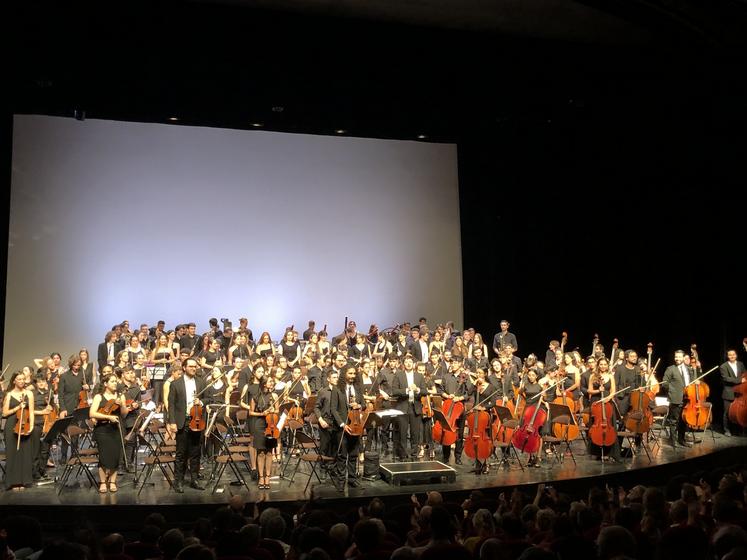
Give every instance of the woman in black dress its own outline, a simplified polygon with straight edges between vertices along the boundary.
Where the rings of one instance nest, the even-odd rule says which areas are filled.
[[[275,354],[275,349],[270,337],[269,333],[266,331],[263,332],[255,349],[256,353],[263,357],[271,356]]]
[[[269,489],[273,457],[273,451],[276,447],[278,442],[276,438],[269,438],[264,434],[267,427],[265,416],[276,404],[276,396],[273,392],[275,385],[275,381],[272,376],[266,376],[261,391],[257,397],[251,399],[249,414],[255,418],[254,427],[252,434],[256,451],[258,455],[257,460],[259,475],[258,485],[260,489]]]
[[[264,383],[265,369],[261,364],[257,364],[252,371],[251,380],[241,388],[241,395],[240,404],[241,408],[247,411],[247,421],[246,429],[251,434],[255,432],[256,417],[250,414],[251,410],[251,402],[258,398]],[[250,448],[250,462],[252,473],[252,478],[256,480],[257,470],[257,450],[253,442]]]
[[[281,344],[281,350],[283,355],[287,360],[290,367],[295,366],[299,361],[301,357],[300,343],[295,339],[294,331],[288,329]]]
[[[124,396],[117,392],[118,380],[117,376],[112,373],[102,374],[98,392],[94,395],[89,414],[96,423],[93,432],[93,437],[97,444],[99,461],[99,476],[100,480],[99,493],[117,492],[116,480],[118,467],[123,449],[123,441],[119,426],[120,416],[120,410],[127,414]],[[113,399],[120,407],[108,414],[104,410],[105,405]]]
[[[4,433],[6,454],[5,485],[6,489],[21,490],[33,484],[33,447],[31,439],[34,425],[34,399],[32,391],[26,388],[26,378],[22,371],[16,371],[10,378],[7,392],[3,401],[2,415],[6,420]],[[17,422],[17,414],[24,408],[28,409],[31,432],[19,435],[13,432]]]
[[[162,396],[163,392],[163,386],[166,376],[166,372],[169,365],[175,361],[176,356],[166,334],[161,334],[150,356],[150,362],[154,364],[152,384],[154,391],[153,398],[155,403],[163,402]]]
[[[526,378],[520,390],[521,395],[525,398],[526,408],[537,405],[546,407],[543,399],[537,396],[544,390],[538,379],[536,370],[530,369],[527,374]],[[532,453],[529,458],[527,466],[532,467],[540,468],[540,459],[538,454]],[[545,429],[544,423],[539,433],[543,434]]]
[[[590,376],[587,391],[590,403],[590,410],[596,402],[598,402],[616,391],[616,386],[614,376],[609,367],[609,363],[607,359],[603,357],[597,360],[597,371]],[[605,448],[606,456],[619,463],[623,462],[622,461],[619,441],[616,437],[614,445]],[[588,451],[590,455],[594,455],[601,458],[602,452],[602,448],[592,443],[591,438],[589,438],[588,445]],[[608,419],[609,424],[616,427],[617,421],[616,407],[613,407],[613,417]]]
[[[90,386],[93,387],[96,383],[96,371],[94,363],[90,361],[89,351],[85,348],[81,348],[79,351],[78,356],[81,361],[81,370],[85,378]]]

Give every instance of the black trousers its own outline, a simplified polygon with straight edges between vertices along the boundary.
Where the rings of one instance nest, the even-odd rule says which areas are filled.
[[[340,452],[336,455],[336,475],[341,478],[346,477],[346,470],[348,478],[354,478],[356,475],[356,462],[360,449],[360,437],[346,434],[342,431],[337,431],[343,438],[340,448]],[[339,446],[339,439],[337,440]]]
[[[734,402],[731,400],[723,400],[723,407],[722,426],[724,431],[730,430],[730,421],[728,415],[730,406]]]
[[[201,439],[203,432],[190,430],[186,422],[185,426],[176,432],[176,450],[175,473],[175,481],[179,482],[183,482],[185,473],[188,466],[190,471],[192,479],[196,480],[200,467],[201,445]]]
[[[404,459],[409,455],[411,457],[417,457],[418,453],[418,448],[421,442],[423,425],[422,416],[415,414],[414,403],[408,403],[408,408],[406,413],[402,415],[396,416],[397,423],[396,426],[398,432],[396,440],[396,450],[395,454],[397,458]],[[408,453],[408,446],[407,442],[408,430],[410,437],[410,448]]]
[[[674,432],[676,428],[677,441],[683,443],[687,427],[682,417],[683,403],[678,404],[670,403],[669,405],[668,422],[670,429],[670,438],[674,439]]]
[[[464,440],[465,414],[462,414],[456,421],[456,426],[457,438],[455,444],[455,459],[461,459],[464,447]],[[451,454],[451,447],[443,444],[442,448],[444,464],[449,461]]]
[[[341,434],[341,429],[334,427],[330,424],[330,427],[326,429],[320,427],[319,431],[320,439],[320,450],[323,455],[329,457],[336,457],[340,434]]]
[[[43,425],[40,424],[35,426],[31,436],[33,467],[32,471],[35,479],[46,474],[46,466],[49,456],[49,445],[42,440],[42,431]]]

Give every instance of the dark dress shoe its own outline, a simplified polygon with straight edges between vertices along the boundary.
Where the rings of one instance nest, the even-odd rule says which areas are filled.
[[[462,465],[462,461],[461,458],[456,458],[455,460],[455,464],[458,465]]]
[[[678,440],[677,445],[685,447],[692,447],[692,444],[684,440]]]
[[[174,485],[174,491],[178,493],[184,493],[184,491],[183,484],[180,482],[175,482]]]
[[[190,483],[190,487],[194,489],[202,491],[203,490],[205,490],[205,487],[201,486],[196,480],[194,480]]]

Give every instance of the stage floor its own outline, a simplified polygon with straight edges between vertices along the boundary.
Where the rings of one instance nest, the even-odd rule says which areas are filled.
[[[383,497],[437,490],[445,493],[470,491],[474,489],[525,486],[541,483],[577,481],[590,487],[594,478],[616,475],[616,479],[650,484],[655,476],[644,471],[675,465],[680,462],[700,459],[702,469],[709,469],[708,456],[717,453],[733,451],[736,457],[743,457],[747,442],[745,437],[726,437],[720,434],[696,434],[700,442],[689,448],[678,447],[673,450],[667,443],[657,448],[651,462],[642,451],[632,459],[624,459],[623,464],[607,463],[603,464],[596,458],[587,455],[582,441],[573,442],[572,447],[577,464],[567,454],[561,464],[544,461],[541,468],[526,468],[523,472],[515,463],[509,468],[491,466],[489,474],[479,475],[470,472],[473,467],[468,457],[463,457],[463,465],[454,465],[452,456],[450,464],[458,472],[454,483],[393,485],[381,480],[370,482],[362,480],[360,488],[349,488],[343,493],[337,491],[331,483],[312,481],[314,497],[334,500],[344,498],[358,501],[376,496]],[[201,482],[209,488],[202,492],[185,486],[184,494],[178,494],[170,490],[160,472],[151,476],[152,486],[146,486],[138,498],[133,483],[133,474],[120,476],[118,493],[99,494],[96,487],[89,487],[84,474],[78,478],[78,484],[66,487],[59,496],[56,484],[48,484],[27,489],[22,492],[0,491],[0,506],[20,505],[28,507],[41,506],[48,507],[125,506],[179,506],[205,504],[225,504],[230,496],[238,494],[248,501],[255,501],[262,497],[268,502],[304,502],[309,496],[304,490],[308,476],[305,470],[298,472],[293,482],[274,476],[271,481],[271,490],[258,490],[255,482],[246,477],[250,490],[229,484],[233,478],[226,472],[217,493],[211,493],[212,487],[206,479]],[[209,467],[202,471],[209,476]],[[522,456],[522,462],[526,464],[526,456]],[[385,456],[381,462],[388,462]]]

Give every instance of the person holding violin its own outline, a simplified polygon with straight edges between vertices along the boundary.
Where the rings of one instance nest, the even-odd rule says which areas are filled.
[[[597,370],[591,375],[587,391],[590,401],[591,414],[594,416],[594,404],[604,399],[609,400],[607,397],[615,393],[616,389],[616,384],[614,374],[610,372],[608,359],[602,357],[597,360]],[[604,421],[608,425],[604,427],[615,432],[614,443],[608,447],[608,456],[618,463],[622,463],[620,444],[616,434],[615,426],[617,421],[616,413],[614,408],[608,407],[612,414],[608,417],[606,408]],[[594,444],[590,435],[589,442],[589,455],[601,455],[601,447]],[[594,427],[594,422],[599,419],[593,417],[590,432]]]
[[[33,392],[26,387],[25,376],[21,371],[15,371],[8,381],[7,391],[3,400],[2,416],[6,419],[4,435],[6,457],[5,474],[5,489],[22,490],[33,483],[33,445],[31,440],[35,419],[35,408]]]
[[[445,374],[441,381],[440,394],[443,399],[448,399],[455,403],[461,402],[464,408],[471,406],[473,402],[472,389],[472,384],[468,376],[464,370],[462,361],[455,357],[450,363],[449,372]],[[464,424],[466,415],[463,412],[454,422],[454,426],[456,433],[455,449],[454,452],[456,465],[462,465],[462,456],[464,448]],[[443,463],[448,464],[451,454],[451,446],[444,444],[442,447]]]
[[[197,395],[201,394],[205,387],[205,381],[197,376],[199,365],[196,359],[188,358],[182,365],[183,375],[170,383],[168,395],[167,421],[169,431],[175,434],[176,444],[176,452],[174,490],[179,493],[183,493],[184,476],[188,466],[191,474],[191,487],[198,490],[205,490],[198,482],[201,453],[201,437],[204,426],[205,411],[202,403]]]
[[[734,386],[741,384],[745,375],[745,367],[743,363],[737,360],[737,352],[733,349],[729,349],[726,355],[727,361],[720,365],[719,371],[722,382],[722,394],[723,406],[722,427],[726,436],[731,436],[729,417],[729,410],[735,398]]]
[[[421,396],[421,403],[423,403],[423,414],[422,416],[423,426],[422,430],[423,436],[421,443],[421,447],[418,454],[419,457],[424,457],[427,450],[429,458],[434,458],[434,450],[432,434],[433,414],[432,415],[433,401],[432,396],[437,393],[435,378],[429,374],[425,363],[418,363],[416,367],[416,372],[423,375],[426,390],[426,394]],[[425,398],[425,403],[422,402]]]
[[[118,467],[123,454],[123,438],[120,428],[120,415],[128,412],[124,395],[118,392],[119,379],[113,374],[102,374],[98,390],[93,398],[89,413],[90,418],[94,420],[93,438],[97,444],[99,463],[99,493],[117,492],[116,480]]]
[[[685,440],[686,425],[682,415],[682,411],[684,402],[684,393],[686,388],[694,378],[692,370],[685,363],[685,353],[682,349],[674,352],[674,364],[667,367],[664,374],[662,384],[666,385],[669,401],[668,422],[670,426],[670,444],[675,447],[674,433],[676,428],[677,444],[687,448],[692,445]]]
[[[279,434],[275,433],[277,418],[277,411],[278,399],[274,392],[275,386],[275,380],[273,376],[269,375],[264,377],[259,393],[251,396],[248,415],[253,417],[252,427],[253,445],[257,453],[258,489],[270,489],[270,480],[273,458],[273,450],[277,447]]]
[[[46,472],[47,464],[49,457],[49,444],[43,441],[42,437],[47,416],[53,412],[54,402],[54,395],[43,372],[34,375],[33,379],[34,381],[32,388],[35,406],[34,415],[35,419],[34,426],[34,431],[31,437],[32,444],[33,468],[33,477],[35,481],[49,478]]]
[[[142,388],[137,373],[134,369],[127,369],[122,372],[122,377],[121,382],[117,388],[124,398],[127,405],[127,413],[123,415],[120,424],[123,434],[126,435],[134,426],[136,422],[140,407],[141,393]],[[127,460],[126,462],[124,454],[121,459],[120,469],[130,473],[135,472],[134,462],[137,454],[137,438],[134,438],[130,441],[126,442],[125,447]]]
[[[350,416],[350,412],[356,415],[357,411],[365,410],[365,402],[363,389],[357,378],[357,370],[355,366],[351,365],[345,368],[344,379],[338,380],[338,389],[344,398],[345,410],[345,420],[341,436],[342,442],[336,457],[336,474],[338,487],[342,487],[347,474],[348,485],[356,488],[359,484],[356,478],[356,461],[360,447],[360,437],[352,433],[350,424],[354,418]]]

